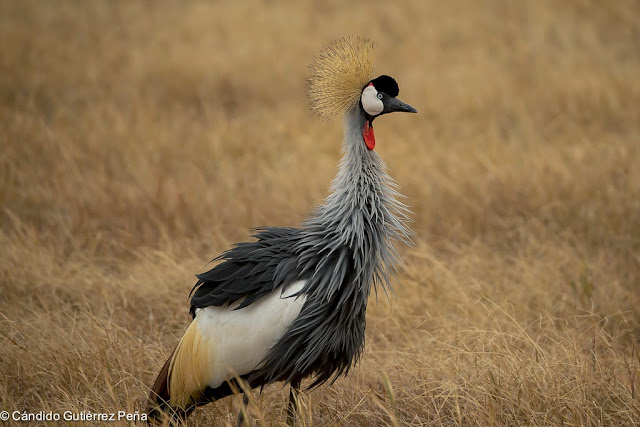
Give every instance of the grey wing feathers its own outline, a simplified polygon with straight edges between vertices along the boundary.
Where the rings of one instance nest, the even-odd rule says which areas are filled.
[[[243,299],[237,309],[244,308],[281,286],[285,287],[297,280],[299,273],[294,249],[300,238],[300,230],[295,228],[266,227],[258,230],[253,236],[257,241],[239,243],[219,256],[213,261],[224,261],[206,272],[196,275],[198,279],[190,294],[191,300],[190,314],[195,317],[195,309],[210,306],[220,306],[233,303]]]

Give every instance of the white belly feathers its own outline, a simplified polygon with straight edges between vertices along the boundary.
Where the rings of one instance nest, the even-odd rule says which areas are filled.
[[[298,297],[292,296],[304,287],[306,281],[297,281],[289,286],[284,293],[278,291],[264,297],[245,308],[238,310],[233,310],[238,304],[228,307],[207,307],[196,311],[195,321],[202,346],[209,347],[202,353],[208,356],[209,378],[205,380],[206,385],[214,388],[219,386],[224,382],[236,376],[246,374],[259,367],[268,352],[284,335],[299,314],[306,299],[304,295]]]

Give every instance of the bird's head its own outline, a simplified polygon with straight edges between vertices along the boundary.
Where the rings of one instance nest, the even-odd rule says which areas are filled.
[[[375,138],[373,132],[372,122],[376,117],[393,112],[404,112],[417,113],[416,109],[398,99],[399,89],[397,82],[391,77],[387,75],[382,75],[367,83],[363,89],[360,98],[360,107],[365,116],[366,120],[363,129],[363,138],[369,150],[373,150],[375,146]]]
[[[417,113],[414,108],[402,102],[396,98],[399,92],[398,85],[392,77],[385,75],[372,79],[373,61],[373,43],[368,39],[360,37],[347,37],[336,40],[321,50],[309,67],[310,75],[308,79],[309,85],[309,97],[312,109],[321,117],[330,118],[350,112],[357,108],[365,119],[362,135],[368,149],[372,151],[375,146],[372,123],[375,118],[383,114],[400,111]]]

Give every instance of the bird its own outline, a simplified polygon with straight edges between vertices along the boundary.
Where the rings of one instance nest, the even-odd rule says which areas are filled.
[[[151,387],[147,410],[149,420],[168,420],[181,423],[197,407],[242,392],[245,407],[238,416],[238,425],[244,425],[248,394],[252,389],[279,382],[290,387],[287,415],[288,424],[295,425],[302,380],[311,380],[305,390],[310,390],[347,374],[361,357],[365,342],[366,310],[369,296],[380,287],[388,293],[400,259],[397,244],[411,244],[411,232],[408,225],[411,212],[377,152],[373,124],[378,117],[394,112],[417,113],[416,109],[398,99],[399,88],[395,79],[385,74],[373,78],[373,42],[366,37],[346,36],[329,43],[314,58],[308,68],[308,95],[311,109],[322,119],[332,119],[342,115],[344,132],[340,162],[328,196],[299,227],[263,227],[255,229],[253,240],[236,244],[213,260],[217,262],[209,271],[199,274],[189,296],[192,320]]]

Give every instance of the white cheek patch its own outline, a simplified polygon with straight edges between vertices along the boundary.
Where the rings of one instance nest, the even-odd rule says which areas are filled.
[[[383,111],[384,107],[382,100],[377,98],[378,91],[371,85],[365,88],[362,93],[361,98],[362,105],[366,113],[372,116],[375,116],[379,114]]]

